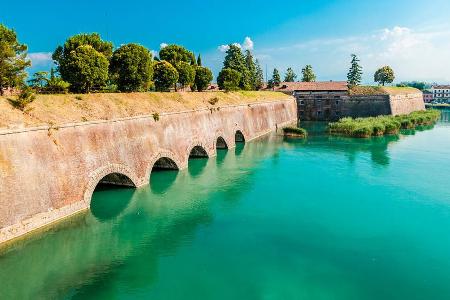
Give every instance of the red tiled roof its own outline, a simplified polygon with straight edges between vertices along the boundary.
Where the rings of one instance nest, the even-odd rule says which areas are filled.
[[[282,82],[279,87],[276,87],[275,90],[280,91],[348,91],[348,86],[347,82],[343,81],[326,81],[322,82]]]

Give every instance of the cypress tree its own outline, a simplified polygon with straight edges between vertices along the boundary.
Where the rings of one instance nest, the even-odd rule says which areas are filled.
[[[362,80],[362,68],[359,64],[359,60],[357,56],[354,54],[350,55],[352,57],[350,70],[349,71],[347,75],[348,82],[349,86],[355,86],[360,85],[360,84]]]

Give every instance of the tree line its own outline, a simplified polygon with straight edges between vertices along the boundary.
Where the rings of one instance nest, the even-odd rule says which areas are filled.
[[[36,72],[27,83],[38,92],[49,93],[63,93],[68,91],[78,93],[88,93],[93,91],[116,92],[130,92],[154,90],[159,91],[168,91],[172,88],[176,90],[189,87],[194,91],[204,91],[214,79],[211,70],[203,66],[200,54],[196,57],[194,53],[179,45],[168,45],[160,50],[158,57],[154,57],[149,49],[141,45],[134,43],[126,44],[114,49],[112,42],[103,40],[98,33],[86,34],[82,33],[69,37],[64,43],[56,48],[52,55],[56,66],[50,70]],[[6,88],[16,88],[21,89],[25,88],[26,68],[32,64],[26,55],[27,45],[19,43],[15,31],[0,24],[0,94]]]
[[[202,65],[201,56],[179,45],[168,45],[161,48],[157,57],[153,57],[152,52],[144,46],[134,43],[125,44],[115,49],[111,42],[103,40],[99,34],[95,33],[88,34],[82,33],[70,37],[51,54],[56,66],[50,70],[36,72],[28,83],[35,91],[45,93],[62,93],[66,92],[87,93],[94,91],[111,92],[160,91],[183,90],[187,87],[194,91],[203,91],[208,87],[213,79],[212,71]],[[227,49],[222,68],[217,78],[219,88],[226,91],[241,90],[259,90],[266,87],[261,66],[250,50],[243,51],[238,45],[230,44]],[[27,75],[25,69],[32,65],[26,54],[27,46],[18,41],[15,31],[0,24],[0,94],[6,88],[14,87],[23,89]],[[349,86],[361,85],[363,71],[357,56],[353,54],[347,78]],[[395,75],[391,67],[385,66],[375,72],[374,81],[382,85],[393,82]],[[311,65],[307,65],[301,70],[303,82],[316,82],[316,75]],[[280,72],[275,68],[267,84],[268,88],[279,86],[281,82]],[[295,82],[297,75],[292,68],[287,68],[284,78],[284,82]]]

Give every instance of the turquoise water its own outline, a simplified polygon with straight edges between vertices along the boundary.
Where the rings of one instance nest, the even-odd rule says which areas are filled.
[[[450,299],[450,123],[444,120],[431,129],[405,132],[397,137],[385,137],[364,140],[330,137],[320,133],[320,124],[307,125],[312,133],[307,141],[289,140],[273,135],[246,144],[236,149],[219,152],[218,158],[191,160],[188,170],[152,173],[151,185],[137,190],[127,189],[101,190],[95,191],[91,211],[72,218],[59,225],[2,250],[0,257],[0,299],[347,299]],[[449,120],[450,111],[444,111],[443,119]]]

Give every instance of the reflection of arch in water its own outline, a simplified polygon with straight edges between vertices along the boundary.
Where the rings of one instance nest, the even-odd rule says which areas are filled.
[[[109,165],[99,168],[90,174],[88,183],[84,193],[84,201],[88,207],[90,207],[93,191],[100,185],[109,185],[127,187],[136,187],[142,185],[141,181],[138,178],[130,168],[124,165],[118,164],[109,164]]]
[[[235,133],[235,143],[245,143],[245,139],[246,140],[244,135],[242,131],[241,130],[237,130]]]

